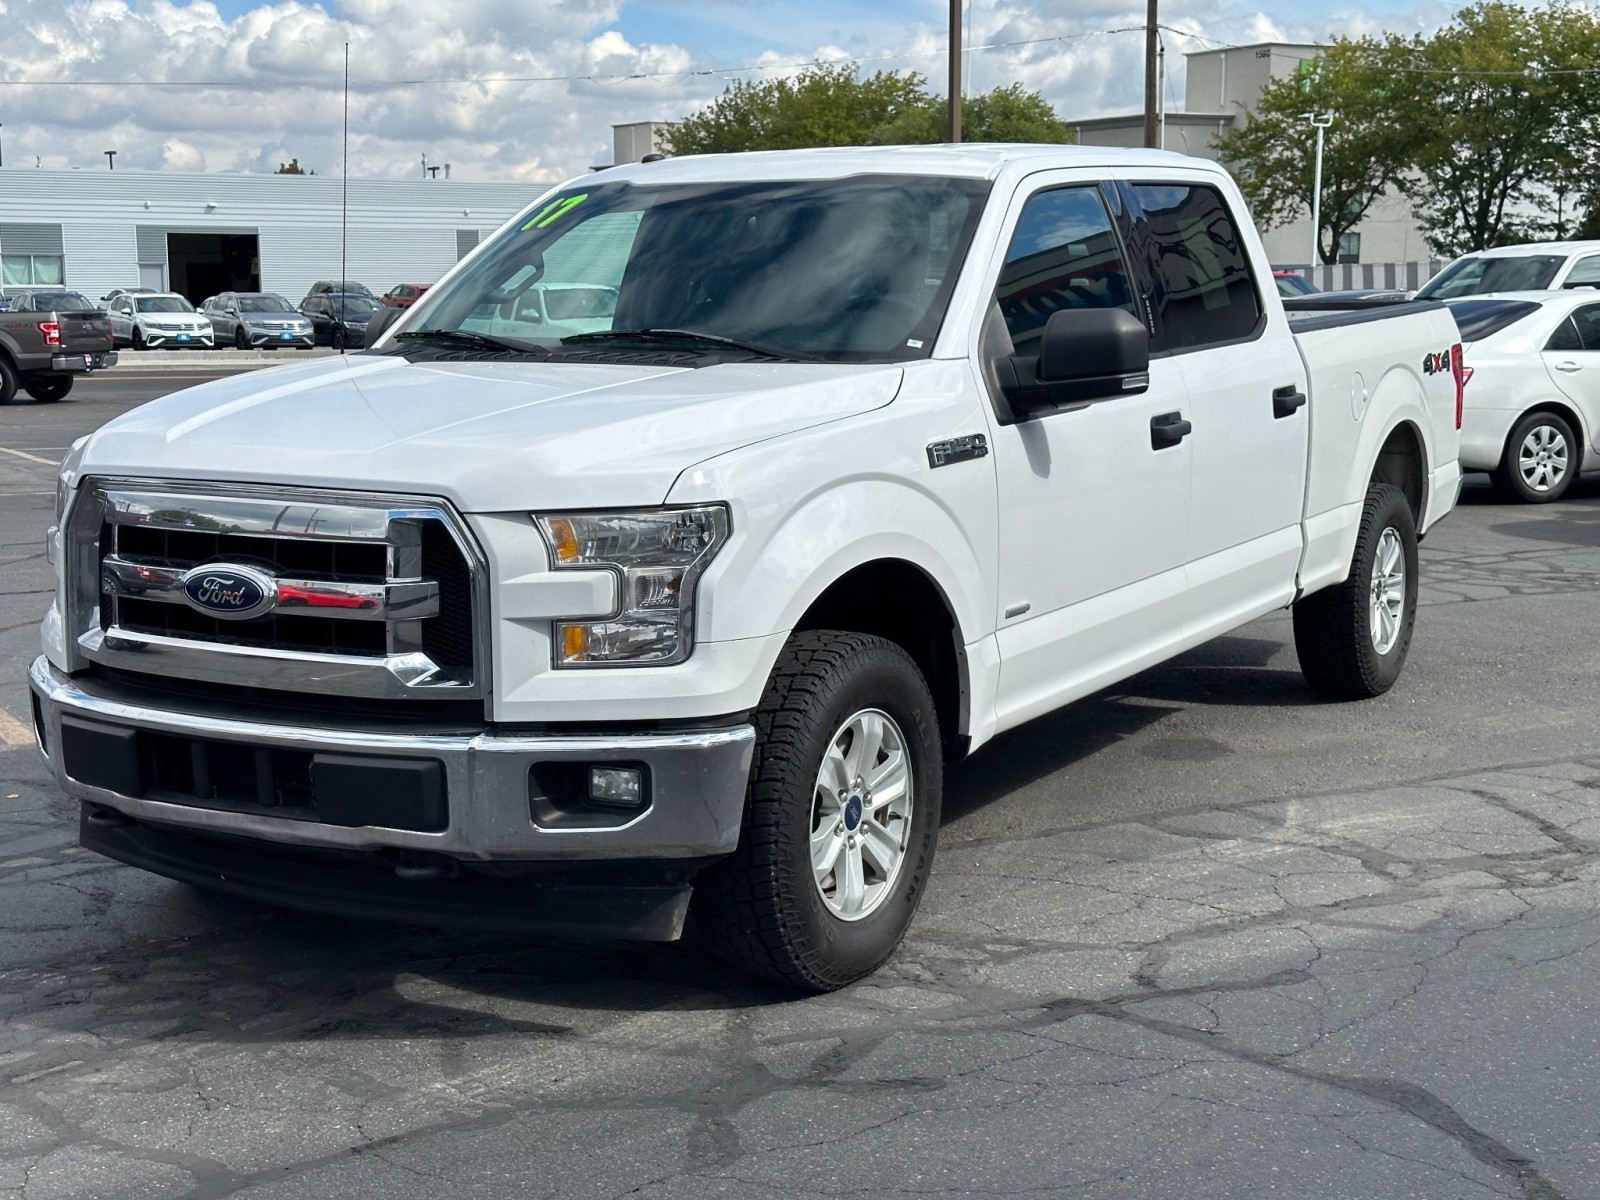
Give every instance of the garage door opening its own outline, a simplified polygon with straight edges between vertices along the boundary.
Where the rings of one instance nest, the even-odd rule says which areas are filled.
[[[196,307],[210,297],[225,291],[260,291],[259,239],[256,233],[172,233],[167,234],[169,288],[187,297]]]

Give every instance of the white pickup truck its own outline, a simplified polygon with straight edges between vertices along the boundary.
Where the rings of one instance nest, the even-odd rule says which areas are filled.
[[[81,799],[84,846],[192,884],[316,911],[671,940],[691,914],[734,962],[803,988],[836,988],[878,967],[900,941],[931,878],[945,765],[1010,729],[1278,608],[1289,607],[1308,684],[1335,698],[1381,694],[1401,671],[1417,610],[1417,539],[1455,503],[1462,378],[1454,319],[1433,303],[1310,316],[1292,331],[1238,189],[1217,165],[1169,154],[1079,147],[960,146],[823,150],[666,160],[582,177],[536,200],[356,354],[219,380],[135,409],[74,446],[63,464],[51,550],[60,582],[31,675],[38,740],[62,788]],[[556,313],[551,296],[591,298],[583,311]]]

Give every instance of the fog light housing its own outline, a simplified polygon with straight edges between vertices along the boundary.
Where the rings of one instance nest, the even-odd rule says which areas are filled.
[[[588,773],[588,796],[591,803],[609,807],[638,809],[645,804],[643,770],[637,767],[591,766]]]

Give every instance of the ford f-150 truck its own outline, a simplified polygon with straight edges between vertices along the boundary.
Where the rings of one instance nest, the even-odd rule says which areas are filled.
[[[6,309],[0,312],[0,404],[9,403],[20,388],[39,401],[58,401],[70,392],[76,375],[115,365],[118,355],[113,351],[109,316],[81,295],[58,287],[12,291]]]
[[[1012,728],[1276,609],[1290,608],[1302,670],[1313,689],[1343,699],[1381,694],[1402,670],[1417,613],[1417,539],[1456,502],[1462,379],[1453,318],[1432,303],[1309,315],[1292,330],[1238,189],[1219,166],[1171,154],[1083,147],[972,146],[817,150],[661,160],[580,178],[538,198],[356,354],[216,381],[132,410],[73,447],[63,463],[51,550],[60,582],[31,674],[38,739],[62,787],[81,800],[85,847],[203,887],[317,911],[672,940],[692,915],[727,957],[778,980],[820,990],[872,971],[897,946],[931,880],[945,766]]]

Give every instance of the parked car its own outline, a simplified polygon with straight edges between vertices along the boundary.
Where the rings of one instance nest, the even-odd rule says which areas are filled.
[[[403,283],[396,285],[381,296],[381,303],[387,306],[399,308],[407,308],[414,304],[431,285],[426,283]]]
[[[130,345],[137,350],[160,348],[213,348],[215,343],[213,327],[208,319],[197,311],[185,297],[176,293],[143,293],[124,292],[114,295],[108,305],[114,345]]]
[[[367,326],[378,306],[373,297],[358,294],[330,292],[316,295],[303,301],[299,311],[312,323],[314,330],[314,343],[342,349],[348,346],[361,347],[365,344]]]
[[[1289,297],[1318,294],[1320,290],[1312,283],[1298,272],[1287,270],[1273,270],[1273,280],[1280,297]]]
[[[276,294],[257,292],[225,292],[207,301],[200,309],[213,324],[218,342],[231,343],[238,349],[259,348],[309,348],[315,343],[313,322],[293,307],[288,300]]]
[[[1447,302],[1460,328],[1471,385],[1466,391],[1460,458],[1465,469],[1489,471],[1497,490],[1507,498],[1527,503],[1546,503],[1560,498],[1583,470],[1600,470],[1600,454],[1594,439],[1600,432],[1600,293],[1585,289],[1552,293],[1545,291],[1504,294]]]
[[[321,295],[339,293],[359,295],[376,300],[374,294],[364,285],[355,281],[319,280],[312,284],[302,301],[302,307],[306,300]]]
[[[0,309],[0,404],[10,403],[19,387],[39,401],[59,401],[69,393],[77,375],[115,365],[118,356],[112,349],[110,320],[105,312],[79,293],[56,287],[18,290],[9,294],[7,307]]]
[[[1513,245],[1468,253],[1450,263],[1413,294],[1416,299],[1446,300],[1462,296],[1530,290],[1600,288],[1600,241],[1565,241]]]
[[[30,674],[40,741],[59,786],[82,802],[86,848],[212,889],[324,912],[671,941],[693,911],[707,942],[733,962],[798,988],[831,990],[873,971],[899,944],[933,878],[945,766],[1011,729],[1269,613],[1291,608],[1300,668],[1316,692],[1351,699],[1383,693],[1400,676],[1419,611],[1417,539],[1455,504],[1461,380],[1455,321],[1440,304],[1287,317],[1241,191],[1216,162],[1105,147],[960,145],[710,155],[608,170],[541,196],[361,356],[227,378],[154,400],[79,440],[64,461],[51,555],[57,583]],[[617,290],[608,327],[551,338],[547,321],[501,337],[463,328],[474,313],[562,283]]]

